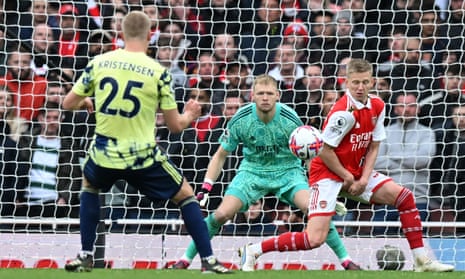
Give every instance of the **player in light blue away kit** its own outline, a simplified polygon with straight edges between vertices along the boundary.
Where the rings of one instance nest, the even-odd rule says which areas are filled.
[[[206,199],[215,181],[218,177],[229,153],[236,149],[239,144],[243,143],[243,153],[244,157],[237,173],[227,188],[222,202],[214,213],[205,218],[211,238],[213,237],[227,221],[232,219],[239,211],[245,211],[258,200],[268,194],[273,194],[281,200],[306,212],[309,201],[309,188],[305,171],[300,160],[290,152],[288,145],[288,139],[293,130],[303,124],[294,110],[284,104],[278,103],[279,95],[276,81],[268,75],[259,75],[255,80],[253,87],[253,103],[242,107],[229,122],[220,140],[221,144],[209,164],[202,188],[202,192],[198,193],[198,199]],[[326,242],[337,255],[345,269],[361,269],[350,258],[340,238],[334,224],[330,230]],[[187,269],[197,252],[196,247],[192,241],[185,253],[171,268],[178,269]],[[254,268],[241,267],[243,271],[253,271]]]
[[[200,106],[195,100],[187,101],[183,115],[178,113],[177,106],[170,87],[171,78],[166,69],[146,55],[150,34],[150,19],[142,12],[131,12],[123,20],[123,33],[126,47],[96,57],[89,63],[84,72],[69,94],[64,98],[63,109],[86,109],[91,112],[95,109],[89,96],[95,96],[96,130],[83,171],[84,175],[80,209],[80,228],[82,249],[77,258],[66,264],[65,269],[69,271],[91,271],[93,264],[93,255],[96,230],[100,216],[99,191],[108,192],[116,180],[124,179],[153,201],[163,199],[171,199],[180,207],[186,228],[192,237],[202,257],[202,272],[231,273],[213,255],[206,225],[203,220],[198,202],[194,196],[193,190],[181,173],[157,146],[155,139],[155,120],[158,107],[162,109],[168,128],[174,132],[180,132],[200,115]]]

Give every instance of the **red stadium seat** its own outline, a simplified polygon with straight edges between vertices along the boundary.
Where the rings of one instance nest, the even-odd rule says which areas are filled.
[[[275,264],[272,263],[264,263],[263,265],[263,269],[266,270],[271,270],[273,269],[273,265]]]
[[[58,264],[55,260],[51,259],[40,259],[34,263],[34,268],[54,268],[54,269],[58,268]]]
[[[135,260],[137,261],[134,261],[132,266],[133,266],[134,269],[157,269],[158,263],[157,261],[139,260]]]
[[[284,263],[282,269],[285,270],[307,270],[307,268],[304,264],[296,263]]]
[[[18,259],[1,259],[0,262],[0,268],[24,268],[25,266],[24,262]]]
[[[324,270],[335,270],[336,268],[335,264],[331,263],[327,263],[323,264],[321,269]]]

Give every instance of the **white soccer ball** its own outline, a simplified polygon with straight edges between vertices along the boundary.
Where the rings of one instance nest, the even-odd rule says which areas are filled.
[[[302,160],[310,160],[314,158],[319,155],[323,147],[323,141],[321,133],[318,129],[308,125],[304,125],[296,128],[291,134],[289,140],[289,147],[292,153],[297,157]]]

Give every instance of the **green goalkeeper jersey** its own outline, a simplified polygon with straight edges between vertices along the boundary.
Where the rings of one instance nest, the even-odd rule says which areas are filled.
[[[119,169],[138,169],[150,166],[154,160],[156,114],[158,107],[164,110],[176,109],[177,105],[171,90],[171,77],[166,69],[143,53],[128,52],[123,49],[119,49],[96,57],[89,63],[73,89],[76,94],[82,96],[95,96],[96,127],[94,139],[89,151],[89,155],[98,166]]]
[[[262,122],[257,116],[255,103],[251,103],[241,108],[228,123],[227,127],[220,139],[221,146],[227,151],[231,152],[236,149],[238,145],[242,143],[243,147],[243,159],[238,170],[247,170],[255,172],[272,172],[301,167],[301,160],[292,154],[288,146],[289,137],[293,130],[303,124],[296,112],[286,105],[281,103],[276,103],[276,112],[272,120],[268,123]]]

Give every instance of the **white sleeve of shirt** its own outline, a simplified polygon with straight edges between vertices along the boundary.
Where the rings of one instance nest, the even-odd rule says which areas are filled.
[[[345,136],[353,127],[355,123],[355,119],[351,112],[345,111],[337,111],[331,115],[325,128],[322,133],[323,141],[327,144],[333,147],[337,147]]]
[[[376,123],[375,128],[373,132],[373,141],[383,141],[385,138],[386,140],[386,133],[384,124],[385,116],[385,109],[383,109],[378,118]]]

